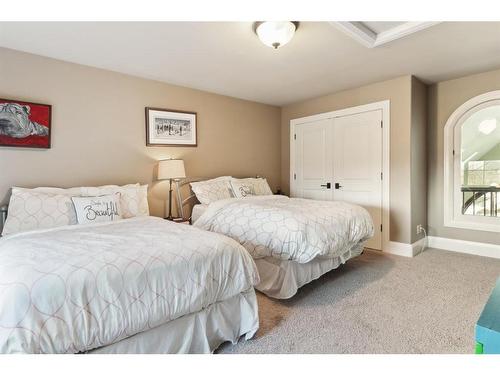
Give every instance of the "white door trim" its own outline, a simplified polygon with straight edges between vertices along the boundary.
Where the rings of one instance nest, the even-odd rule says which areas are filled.
[[[382,236],[382,250],[385,251],[390,248],[390,99],[382,101],[334,111],[322,113],[300,118],[290,120],[290,195],[294,197],[295,191],[295,182],[294,178],[295,168],[295,149],[294,145],[295,127],[298,124],[303,124],[316,121],[356,114],[377,110],[382,110],[383,131],[382,138],[382,171],[383,175],[382,186],[382,223],[383,227]]]

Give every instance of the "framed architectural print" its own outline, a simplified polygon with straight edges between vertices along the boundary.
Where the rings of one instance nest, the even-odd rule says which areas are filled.
[[[189,112],[147,107],[146,110],[146,146],[197,146],[197,114],[194,112]]]
[[[51,105],[35,103],[6,99],[0,99],[0,146],[13,147],[40,148],[50,148],[51,142]]]

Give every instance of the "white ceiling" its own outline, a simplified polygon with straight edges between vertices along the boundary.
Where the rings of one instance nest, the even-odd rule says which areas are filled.
[[[289,44],[277,50],[264,46],[254,34],[251,22],[171,22],[149,23],[32,23],[2,22],[0,26],[0,46],[105,69],[275,105],[281,105],[407,74],[412,74],[429,83],[500,67],[500,22],[445,22],[376,48],[366,48],[327,22],[302,22],[295,36]],[[395,26],[385,23],[379,25],[369,22],[370,28],[386,29]]]
[[[482,157],[490,151],[500,143],[500,105],[495,105],[483,109],[476,112],[472,115],[463,123],[462,128],[461,160],[482,160]],[[496,120],[497,126],[491,133],[487,134],[482,133],[479,129],[479,125],[485,120]]]

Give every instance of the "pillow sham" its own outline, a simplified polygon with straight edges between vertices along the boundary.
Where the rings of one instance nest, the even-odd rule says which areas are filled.
[[[230,183],[231,177],[229,176],[225,176],[203,181],[190,183],[191,188],[199,201],[203,204],[209,204],[216,201],[233,197],[232,191]]]
[[[30,191],[34,192],[54,195],[58,195],[77,196],[81,194],[81,188],[79,187],[68,188],[48,187],[38,187],[34,188],[17,188],[15,189],[26,191]]]
[[[110,195],[86,197],[73,197],[71,198],[74,205],[78,224],[96,223],[103,222],[109,222],[122,219],[122,212],[120,204],[120,193],[110,194]]]
[[[242,181],[240,180],[234,179],[230,181],[230,182],[233,194],[236,198],[240,198],[250,196],[256,195],[253,184]]]
[[[27,189],[13,187],[9,205],[8,215],[2,233],[3,236],[12,234],[22,232],[40,229],[46,229],[60,226],[73,225],[77,223],[76,215],[71,196],[63,194],[49,194]]]
[[[274,195],[267,181],[267,179],[263,178],[248,178],[240,179],[232,178],[231,181],[232,190],[235,197],[244,197],[241,194],[242,189],[246,192],[251,192],[254,194],[248,194],[244,196],[253,195]]]
[[[112,185],[108,185],[96,187],[81,187],[81,196],[89,197],[107,195],[118,193],[120,194],[120,202],[123,218],[128,218],[140,216],[149,216],[149,208],[147,196],[148,185],[130,184],[122,186]]]

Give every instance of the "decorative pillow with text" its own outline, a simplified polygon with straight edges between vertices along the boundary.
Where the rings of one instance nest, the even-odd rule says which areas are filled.
[[[148,185],[130,184],[125,186],[110,185],[94,187],[81,187],[81,195],[89,197],[92,196],[100,196],[118,193],[120,194],[120,202],[123,218],[128,218],[140,216],[149,216],[149,209],[147,196],[148,190]]]
[[[241,198],[249,196],[253,196],[256,195],[255,190],[253,184],[246,183],[239,180],[234,179],[230,181],[230,182],[234,196],[237,198]]]
[[[109,222],[122,219],[122,212],[120,202],[120,193],[110,195],[87,197],[71,197],[75,208],[78,224],[96,223],[103,222]]]
[[[272,195],[273,193],[266,179],[258,177],[256,178],[245,178],[241,179],[231,178],[231,186],[235,197],[242,197],[252,195]],[[242,196],[242,186],[244,186],[243,190],[243,194],[247,194]]]

